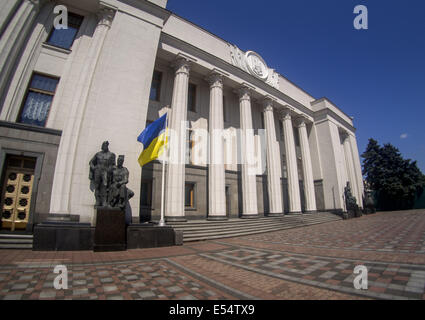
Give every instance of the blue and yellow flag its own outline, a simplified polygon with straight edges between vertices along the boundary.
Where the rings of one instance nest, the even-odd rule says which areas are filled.
[[[168,142],[168,138],[166,142],[167,114],[164,115],[146,127],[137,139],[137,140],[143,144],[144,148],[140,155],[138,159],[139,164],[142,166],[158,158],[164,151],[164,147]]]

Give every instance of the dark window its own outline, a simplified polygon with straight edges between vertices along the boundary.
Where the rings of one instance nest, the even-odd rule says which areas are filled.
[[[70,49],[75,39],[77,33],[83,21],[83,17],[72,13],[68,13],[68,29],[59,29],[53,28],[47,41],[48,44],[66,49]]]
[[[284,141],[284,133],[282,121],[279,121],[280,136],[280,140],[283,141]]]
[[[188,110],[194,112],[196,112],[196,85],[189,83],[188,90]]]
[[[146,207],[151,207],[152,205],[152,181],[142,181],[141,186],[141,206]]]
[[[264,114],[265,113],[261,112],[261,123],[262,129],[265,129],[265,123]]]
[[[227,109],[226,100],[225,96],[223,96],[223,121],[226,122],[228,121],[227,113]]]
[[[300,146],[299,136],[297,128],[294,128],[294,141],[296,146]]]
[[[45,126],[53,98],[59,79],[51,77],[43,76],[38,74],[34,74],[31,80],[24,103],[22,110],[18,119],[18,122],[28,124],[40,126]]]
[[[186,155],[186,164],[192,164],[192,157],[194,144],[193,137],[193,131],[192,129],[188,129],[187,131],[186,150],[187,150]]]
[[[185,183],[185,207],[188,208],[194,208],[195,206],[195,184],[193,183]]]
[[[161,87],[162,73],[158,71],[154,71],[152,81],[150,93],[150,100],[155,101],[160,101],[160,91]]]

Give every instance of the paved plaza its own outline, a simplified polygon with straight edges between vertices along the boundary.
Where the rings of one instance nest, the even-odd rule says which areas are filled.
[[[89,251],[69,252],[35,252],[28,250],[0,250],[0,299],[202,299],[414,299],[425,299],[425,209],[402,212],[384,212],[346,221],[341,220],[312,226],[236,238],[190,243],[176,247],[129,250],[124,252],[98,253]],[[362,264],[368,268],[368,290],[356,290],[353,285],[354,267]],[[58,275],[53,272],[54,267],[59,264],[68,267],[68,290],[55,290],[52,281]]]

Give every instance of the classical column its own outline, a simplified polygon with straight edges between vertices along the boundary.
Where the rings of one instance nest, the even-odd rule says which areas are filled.
[[[207,79],[210,85],[210,100],[209,115],[210,157],[210,161],[208,169],[209,197],[209,205],[208,220],[222,220],[227,219],[226,212],[225,189],[225,174],[223,148],[223,138],[222,133],[224,128],[223,109],[223,75],[217,72],[212,72]]]
[[[80,85],[76,87],[73,93],[73,101],[70,109],[70,113],[63,132],[58,152],[53,183],[50,209],[50,213],[61,214],[70,214],[70,195],[75,158],[77,146],[80,138],[85,138],[79,136],[80,129],[83,121],[89,94],[92,87],[94,75],[107,33],[111,26],[117,8],[102,3],[101,8],[97,14],[99,20],[94,33],[92,39],[83,70],[80,79]]]
[[[17,57],[18,59],[21,48],[26,45],[25,40],[30,32],[33,30],[33,25],[41,6],[43,5],[44,1],[38,0],[24,0],[19,5],[19,1],[11,0],[1,5],[2,12],[0,15],[0,32],[2,32],[0,35],[0,99],[3,94],[13,70]],[[8,16],[12,16],[8,24],[7,22]]]
[[[186,142],[186,125],[187,111],[190,62],[186,57],[179,54],[173,65],[175,71],[172,100],[171,105],[171,112],[169,120],[169,127],[171,133],[169,143],[169,160],[166,177],[165,210],[165,215],[166,221],[186,221],[185,216],[184,194],[185,186],[185,164]]]
[[[359,155],[356,138],[353,134],[349,134],[350,146],[351,144],[352,157],[354,165],[354,169],[357,183],[357,186],[359,194],[358,196],[361,201],[358,201],[359,207],[360,205],[363,209],[363,203],[364,189],[362,172],[360,160]]]
[[[343,132],[342,135],[343,143],[343,147],[344,151],[346,168],[347,168],[348,179],[350,183],[351,189],[353,196],[356,198],[358,206],[362,201],[361,197],[359,200],[359,194],[358,190],[357,183],[354,166],[353,159],[350,142],[349,135],[347,132]]]
[[[282,199],[282,191],[280,177],[278,170],[278,166],[280,165],[280,158],[274,147],[276,143],[276,134],[274,117],[273,106],[273,101],[270,97],[266,97],[263,102],[264,108],[264,118],[266,134],[267,150],[267,180],[268,184],[269,206],[269,216],[279,215],[283,214]]]
[[[251,97],[250,88],[246,85],[242,85],[238,91],[239,96],[240,112],[241,142],[240,148],[241,152],[241,169],[242,191],[242,197],[243,201],[242,206],[242,214],[241,218],[253,218],[258,217],[258,215],[256,181],[256,172],[250,163],[254,157],[254,139],[251,108]]]
[[[305,205],[305,209],[307,213],[315,212],[317,211],[315,195],[314,183],[312,166],[310,150],[306,125],[306,118],[301,116],[298,120],[298,131],[300,140],[300,144],[302,161],[303,173],[304,181]]]
[[[292,108],[286,106],[281,112],[281,119],[283,127],[284,135],[285,152],[286,156],[287,170],[288,183],[289,205],[289,214],[301,214],[301,203],[299,185],[298,169],[297,166],[296,150],[294,138],[292,121],[291,112]]]

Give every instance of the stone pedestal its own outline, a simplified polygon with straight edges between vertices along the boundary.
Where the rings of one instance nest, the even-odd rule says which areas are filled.
[[[117,208],[97,208],[96,222],[96,226],[95,230],[93,250],[96,252],[109,251],[121,251],[126,250],[126,235],[125,212]]]
[[[34,228],[33,251],[70,251],[93,250],[93,243],[94,229],[87,223],[70,222],[56,221],[58,222],[48,221],[37,225]]]
[[[174,229],[169,226],[164,226],[162,227],[149,224],[133,224],[127,227],[127,249],[147,248],[164,247],[168,246],[181,245],[183,241],[182,234],[176,235]]]

